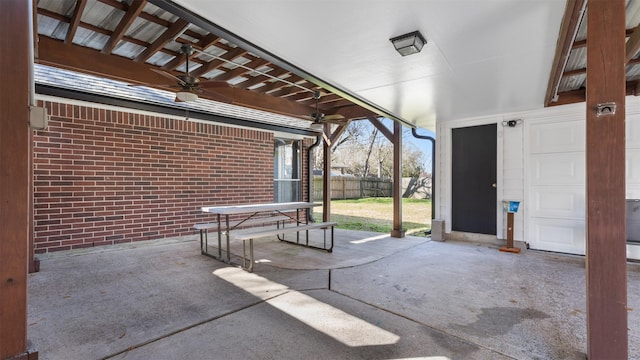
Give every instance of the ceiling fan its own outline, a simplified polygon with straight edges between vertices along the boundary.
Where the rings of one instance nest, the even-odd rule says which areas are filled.
[[[319,111],[319,100],[322,94],[318,91],[313,91],[313,97],[315,100],[315,112],[310,114],[310,116],[313,121],[310,128],[317,130],[322,130],[324,123],[332,123],[343,124],[345,119],[344,116],[339,114],[327,115]]]
[[[231,87],[226,81],[212,80],[201,81],[197,77],[190,74],[189,65],[189,58],[193,53],[193,49],[190,44],[181,44],[181,51],[185,57],[185,73],[180,75],[174,75],[162,70],[151,68],[153,72],[175,81],[173,84],[157,84],[149,86],[158,86],[174,88],[178,88],[175,100],[177,102],[186,102],[198,100],[198,94],[206,93],[209,98],[222,101],[229,101],[231,100],[209,89],[226,88]],[[139,86],[135,84],[131,86]]]

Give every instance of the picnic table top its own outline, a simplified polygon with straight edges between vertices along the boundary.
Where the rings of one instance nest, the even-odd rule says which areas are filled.
[[[223,215],[272,211],[287,211],[301,209],[307,209],[321,205],[321,203],[305,202],[288,202],[284,203],[269,203],[255,204],[235,205],[221,206],[201,207],[202,211],[205,212]]]

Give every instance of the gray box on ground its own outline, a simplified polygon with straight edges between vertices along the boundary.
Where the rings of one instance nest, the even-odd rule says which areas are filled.
[[[437,241],[444,241],[445,237],[444,220],[439,220],[434,219],[432,222],[431,235],[431,239]]]

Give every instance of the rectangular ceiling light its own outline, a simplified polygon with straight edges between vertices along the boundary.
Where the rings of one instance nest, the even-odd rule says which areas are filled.
[[[403,56],[419,53],[423,47],[427,42],[423,36],[421,35],[419,31],[415,31],[410,33],[398,36],[390,39],[394,46],[397,51]]]

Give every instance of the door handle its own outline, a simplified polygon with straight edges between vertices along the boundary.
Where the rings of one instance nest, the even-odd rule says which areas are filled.
[[[492,186],[493,188],[497,188],[497,184],[495,183],[493,183]]]

